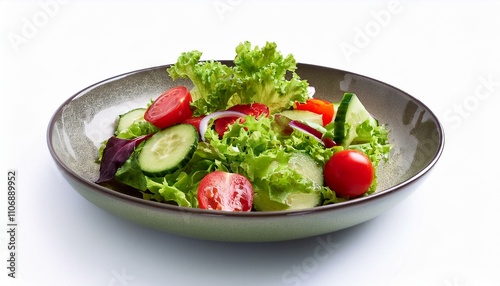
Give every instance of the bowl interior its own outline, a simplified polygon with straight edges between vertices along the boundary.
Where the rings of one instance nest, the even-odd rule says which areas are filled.
[[[299,63],[297,72],[302,78],[307,80],[311,86],[315,87],[317,97],[339,102],[344,92],[354,92],[369,111],[382,123],[386,124],[390,132],[390,140],[394,147],[389,161],[381,166],[378,171],[379,183],[377,192],[382,192],[409,180],[424,172],[438,157],[443,147],[443,135],[442,128],[434,114],[421,102],[402,91],[379,81],[356,74],[335,69]],[[99,165],[96,160],[101,142],[112,136],[117,116],[137,107],[144,107],[150,101],[171,87],[178,85],[192,86],[190,82],[185,80],[172,81],[166,71],[167,66],[161,66],[128,73],[100,82],[81,91],[66,101],[55,113],[49,126],[48,135],[49,149],[60,166],[65,170],[81,180],[91,184],[98,178]]]

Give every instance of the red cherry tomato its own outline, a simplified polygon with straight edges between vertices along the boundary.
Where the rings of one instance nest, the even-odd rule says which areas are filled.
[[[332,121],[334,114],[334,105],[330,102],[323,100],[315,98],[310,98],[312,99],[308,99],[305,103],[296,103],[296,105],[295,109],[300,110],[304,110],[312,112],[318,114],[322,115],[323,125],[325,126]]]
[[[267,118],[269,115],[269,109],[266,105],[259,103],[252,103],[254,104],[235,105],[228,109],[230,111],[236,111],[241,112],[247,115],[252,115],[257,117],[264,113]],[[215,129],[221,138],[224,133],[228,130],[229,126],[235,122],[239,117],[226,117],[224,118],[220,118],[215,121]]]
[[[253,189],[251,184],[247,178],[239,174],[231,173],[220,171],[215,171],[205,176],[201,181],[198,187],[198,197],[199,207],[203,209],[231,211],[251,211],[253,202]]]
[[[261,114],[265,114],[267,118],[269,115],[269,109],[266,105],[259,103],[252,103],[254,104],[250,104],[236,105],[231,107],[227,110],[234,111],[236,111],[244,113],[248,115],[252,115],[256,117],[260,116]]]
[[[181,122],[186,119],[192,117],[192,113],[190,106],[192,99],[191,95],[186,87],[182,86],[178,86],[168,90],[162,94],[149,106],[144,115],[145,120],[160,128],[165,128]]]
[[[222,118],[216,119],[214,123],[215,127],[215,130],[218,134],[220,139],[222,137],[227,130],[228,132],[229,126],[229,125],[233,124],[240,118],[238,117],[226,117]]]
[[[204,116],[198,116],[196,117],[191,117],[184,120],[180,123],[190,124],[194,126],[198,131],[199,134],[200,128],[200,123]]]
[[[334,154],[325,165],[324,170],[324,176],[326,185],[338,195],[344,197],[357,197],[367,192],[374,178],[374,168],[369,158],[362,152],[355,150],[343,150]]]

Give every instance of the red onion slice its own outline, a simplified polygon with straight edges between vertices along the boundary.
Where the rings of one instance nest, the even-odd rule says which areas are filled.
[[[323,133],[316,129],[306,124],[296,120],[293,120],[289,122],[289,126],[295,129],[305,133],[311,136],[326,147],[329,148],[336,146],[336,143],[331,139],[327,138],[323,139]]]

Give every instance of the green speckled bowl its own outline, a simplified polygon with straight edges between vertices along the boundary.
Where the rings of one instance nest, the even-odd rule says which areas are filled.
[[[167,89],[176,85],[190,86],[190,82],[179,80],[173,83],[166,71],[167,66],[149,68],[120,75],[95,84],[77,93],[60,106],[49,123],[47,137],[49,150],[64,178],[85,198],[96,205],[114,214],[145,226],[175,234],[203,239],[223,241],[276,241],[303,238],[337,231],[370,220],[403,200],[415,190],[438,160],[444,148],[444,130],[433,112],[417,99],[394,87],[379,81],[360,75],[336,69],[299,63],[297,73],[316,89],[316,97],[339,101],[344,92],[355,92],[368,110],[391,130],[390,139],[394,146],[390,160],[378,169],[379,187],[376,194],[342,203],[297,211],[236,213],[186,208],[144,200],[133,194],[121,193],[93,183],[98,177],[99,165],[95,162],[101,142],[112,135],[116,116],[136,107],[142,107]]]

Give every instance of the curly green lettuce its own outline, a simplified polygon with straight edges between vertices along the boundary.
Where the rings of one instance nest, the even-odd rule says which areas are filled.
[[[364,122],[356,127],[358,136],[354,139],[353,144],[349,145],[347,149],[356,149],[366,154],[372,163],[372,164],[376,171],[380,163],[388,160],[392,145],[389,141],[389,132],[384,125],[373,126],[368,122]],[[373,194],[375,192],[378,185],[378,179],[377,172],[375,172],[375,177],[369,189],[366,194],[367,195]]]
[[[254,189],[254,209],[261,211],[271,211],[308,208],[320,205],[326,200],[330,202],[339,202],[332,191],[323,185],[322,167],[337,149],[331,148],[326,148],[315,139],[299,131],[287,132],[283,133],[275,125],[277,124],[273,116],[256,118],[252,116],[247,116],[243,123],[237,122],[229,127],[229,129],[221,139],[214,130],[208,130],[205,137],[209,143],[209,152],[215,154],[226,168],[232,172],[244,175],[251,181]]]
[[[130,126],[123,130],[119,132],[115,132],[116,137],[124,139],[132,139],[141,136],[145,135],[152,134],[160,130],[159,128],[155,126],[151,123],[143,119],[139,119],[139,120],[134,121]]]
[[[195,115],[202,115],[225,109],[238,104],[250,104],[256,102],[264,104],[269,107],[271,114],[290,108],[296,101],[303,102],[309,98],[307,89],[308,85],[307,81],[301,79],[296,72],[297,64],[293,55],[283,56],[277,49],[276,43],[268,42],[261,48],[257,46],[253,47],[249,41],[238,44],[236,48],[236,55],[233,61],[234,65],[229,66],[217,61],[200,61],[202,53],[196,50],[182,53],[175,64],[169,67],[167,71],[172,79],[185,78],[190,79],[194,86],[191,91],[193,99],[192,105],[195,109]]]

